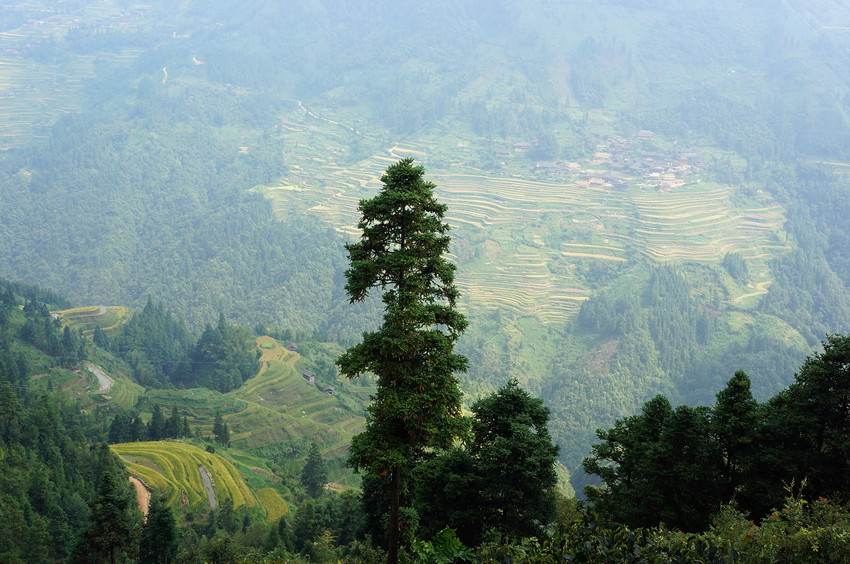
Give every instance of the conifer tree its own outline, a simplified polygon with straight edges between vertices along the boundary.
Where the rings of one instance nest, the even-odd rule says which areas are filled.
[[[141,514],[134,505],[134,500],[129,491],[128,484],[111,458],[108,449],[101,449],[100,457],[104,460],[96,499],[91,512],[86,532],[75,550],[74,560],[83,561],[90,561],[99,557],[115,564],[119,553],[133,555],[137,549],[138,536]]]
[[[316,498],[322,493],[324,486],[327,482],[327,473],[317,443],[312,442],[301,476],[301,482],[307,490],[311,497]]]
[[[155,405],[153,409],[152,416],[148,426],[148,440],[157,441],[165,438],[166,428],[166,421],[159,405]]]
[[[177,548],[177,533],[176,522],[172,510],[168,505],[164,496],[152,495],[147,518],[143,527],[139,550],[139,562],[145,564],[156,564],[165,563],[173,559]]]
[[[454,283],[455,266],[443,258],[450,245],[449,226],[442,221],[447,207],[437,202],[433,194],[434,184],[423,179],[424,169],[408,157],[389,167],[381,179],[383,186],[376,198],[360,201],[361,220],[357,226],[363,231],[359,241],[346,246],[350,259],[346,289],[351,302],[363,301],[374,287],[383,290],[384,313],[382,326],[376,331],[365,333],[362,342],[348,349],[338,360],[341,374],[351,378],[370,372],[377,376],[377,392],[369,408],[366,430],[352,439],[349,463],[356,471],[364,470],[388,482],[390,499],[388,563],[395,564],[398,552],[400,491],[410,469],[426,448],[447,449],[467,428],[461,412],[461,394],[455,374],[466,370],[467,358],[453,352],[455,342],[468,323],[455,308],[459,293]]]

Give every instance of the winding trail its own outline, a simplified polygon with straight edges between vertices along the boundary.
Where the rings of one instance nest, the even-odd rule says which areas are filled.
[[[207,469],[202,464],[198,467],[204,488],[207,494],[211,511],[217,508],[217,502],[210,475]]]
[[[751,293],[744,294],[734,299],[734,302],[739,303],[745,299],[767,293],[772,281],[763,281],[756,284],[756,291]]]
[[[147,516],[149,509],[151,495],[151,491],[143,481],[134,475],[130,475],[129,480],[135,487],[137,500],[140,509],[144,516]]]
[[[99,392],[108,392],[114,383],[114,382],[109,376],[105,374],[101,368],[97,366],[90,363],[86,363],[86,369],[90,372],[96,376],[99,384]]]

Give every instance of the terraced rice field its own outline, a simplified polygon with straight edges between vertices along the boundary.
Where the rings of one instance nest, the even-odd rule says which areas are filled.
[[[113,378],[114,382],[107,395],[109,396],[111,402],[127,410],[132,409],[136,404],[138,400],[145,392],[144,388],[134,382],[121,378]]]
[[[44,62],[32,57],[30,51],[52,40],[59,44],[71,28],[85,24],[104,25],[115,22],[116,15],[124,13],[119,22],[125,31],[142,24],[144,10],[130,15],[125,14],[126,6],[110,0],[69,7],[61,4],[30,0],[12,4],[6,3],[5,9],[22,12],[31,16],[26,23],[17,29],[0,32],[0,151],[23,145],[41,134],[39,130],[51,125],[62,115],[79,111],[78,95],[83,84],[105,66],[113,64],[126,65],[142,53],[142,49],[125,49],[112,53],[100,52],[96,55],[71,55],[68,51],[61,53],[65,58],[57,62]]]
[[[288,506],[285,501],[277,491],[273,488],[262,488],[254,491],[255,495],[262,505],[266,512],[266,522],[270,523],[277,521],[282,517],[288,514],[289,510]]]
[[[265,192],[281,215],[297,211],[317,215],[332,224],[339,232],[355,237],[359,235],[357,203],[362,199],[373,197],[380,187],[380,176],[388,165],[410,155],[426,166],[426,178],[437,184],[436,196],[449,207],[447,221],[452,226],[456,256],[450,257],[460,264],[458,282],[464,297],[463,307],[478,310],[497,309],[536,317],[545,323],[562,323],[576,313],[591,291],[574,270],[595,260],[622,264],[641,256],[661,263],[681,261],[719,261],[729,251],[739,251],[745,258],[762,261],[787,249],[780,236],[785,219],[783,209],[762,195],[751,208],[739,206],[735,188],[698,180],[676,179],[674,190],[662,193],[648,184],[634,183],[630,188],[618,189],[581,180],[551,180],[530,175],[521,177],[489,175],[464,166],[430,167],[430,147],[413,140],[386,144],[383,150],[351,166],[334,165],[334,155],[340,154],[346,142],[343,129],[306,115],[301,107],[282,119],[302,149],[289,154],[290,174],[280,185]],[[468,156],[468,142],[442,131],[438,140],[443,155]],[[476,242],[471,252],[458,252],[466,239]],[[318,152],[329,156],[321,163],[312,158]],[[458,147],[445,145],[449,138],[457,141]]]
[[[109,447],[121,457],[130,472],[140,478],[149,486],[167,494],[169,504],[175,503],[181,492],[185,492],[189,507],[200,503],[208,504],[208,497],[203,485],[200,467],[206,468],[212,479],[216,499],[220,500],[226,498],[232,499],[235,508],[244,505],[252,508],[256,503],[255,497],[233,464],[220,456],[205,451],[193,446],[176,442],[159,441],[116,444]]]
[[[499,309],[537,317],[546,323],[561,323],[575,313],[591,293],[571,271],[577,261],[627,262],[637,252],[657,262],[686,261],[718,261],[729,251],[741,252],[746,258],[764,259],[786,249],[777,236],[784,223],[784,211],[778,204],[742,209],[732,204],[734,188],[693,182],[667,194],[647,188],[616,190],[571,183],[489,176],[481,174],[438,174],[427,175],[437,186],[437,196],[450,207],[447,218],[458,240],[468,235],[485,233],[497,256],[464,260],[457,279],[469,309]],[[307,183],[269,191],[279,209],[290,208],[293,198],[312,203],[307,210],[326,219],[340,231],[356,237],[357,201],[373,196],[379,187],[379,174],[398,157],[425,155],[421,147],[397,144],[389,156],[376,155],[348,169],[320,167]]]
[[[257,376],[245,382],[242,387],[228,394],[245,402],[249,407],[225,418],[232,430],[232,440],[235,445],[256,446],[270,442],[293,440],[305,435],[322,435],[327,446],[335,448],[340,442],[347,443],[351,436],[350,428],[359,429],[364,419],[340,408],[337,398],[319,391],[314,383],[307,382],[294,365],[301,359],[299,354],[287,350],[270,337],[258,337],[257,342],[261,367]]]
[[[85,336],[91,338],[95,328],[99,326],[109,337],[115,334],[121,325],[128,322],[131,317],[131,312],[124,306],[87,306],[54,312],[59,316],[61,322],[75,331],[82,329]]]
[[[364,418],[353,414],[342,407],[337,397],[321,392],[314,383],[307,382],[295,367],[301,357],[296,353],[288,351],[270,337],[259,337],[256,342],[260,357],[261,367],[257,376],[245,382],[242,387],[226,394],[199,388],[184,390],[149,390],[146,395],[146,400],[161,407],[167,414],[174,405],[180,411],[188,414],[191,427],[199,430],[203,436],[211,436],[214,416],[220,413],[230,429],[231,445],[236,448],[249,450],[275,443],[292,443],[307,438],[319,440],[329,452],[338,450],[343,454],[352,436],[363,429]]]

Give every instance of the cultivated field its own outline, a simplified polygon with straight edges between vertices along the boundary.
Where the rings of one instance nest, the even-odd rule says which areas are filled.
[[[460,266],[458,280],[467,308],[477,310],[497,309],[536,317],[544,323],[562,323],[574,314],[592,290],[576,271],[577,264],[597,262],[622,264],[643,256],[660,263],[683,261],[717,262],[728,252],[735,250],[761,267],[767,259],[787,249],[782,236],[784,210],[764,196],[739,198],[738,188],[711,183],[696,177],[676,182],[673,190],[663,191],[645,183],[633,182],[627,187],[535,175],[529,162],[523,174],[490,174],[470,167],[469,140],[452,138],[458,162],[450,165],[440,158],[438,166],[429,166],[435,152],[452,153],[444,147],[407,142],[384,145],[391,147],[347,167],[331,163],[344,146],[345,130],[308,116],[298,108],[282,119],[288,127],[287,135],[299,138],[302,149],[289,154],[290,174],[281,185],[266,189],[280,215],[301,211],[324,218],[342,233],[357,237],[358,200],[374,196],[380,186],[379,177],[388,165],[407,155],[426,165],[426,177],[437,185],[436,194],[449,208],[447,220],[453,229],[453,258]],[[312,156],[322,150],[331,158],[318,161]]]
[[[125,306],[87,306],[54,312],[59,318],[63,325],[67,325],[75,332],[82,329],[85,336],[91,338],[95,328],[99,326],[109,337],[116,334],[121,325],[128,322],[132,314]]]
[[[251,451],[273,444],[302,444],[315,440],[324,446],[326,456],[344,455],[351,437],[362,430],[366,419],[342,407],[339,397],[325,393],[302,377],[302,370],[295,368],[301,359],[297,353],[288,351],[270,337],[258,337],[257,342],[261,366],[257,376],[248,380],[239,388],[226,394],[200,388],[181,390],[149,390],[143,399],[151,405],[158,404],[166,415],[175,407],[188,416],[190,427],[205,437],[213,437],[212,428],[215,416],[220,413],[230,429],[231,445],[235,448]]]
[[[112,450],[124,460],[129,471],[141,479],[150,487],[167,495],[169,504],[175,503],[179,499],[185,499],[187,507],[209,503],[209,499],[202,480],[201,466],[208,471],[212,479],[212,486],[217,500],[231,498],[235,509],[244,505],[252,508],[256,503],[256,498],[232,463],[220,456],[205,451],[197,447],[177,442],[158,441],[116,444],[111,446]]]
[[[119,25],[124,31],[136,29],[144,20],[147,10],[143,8],[127,9],[127,5],[109,0],[67,8],[63,5],[37,0],[4,5],[6,10],[19,12],[29,17],[19,28],[0,31],[0,151],[20,146],[45,135],[44,130],[62,116],[80,110],[79,97],[86,81],[114,63],[127,64],[142,53],[142,49],[121,49],[114,52],[100,52],[96,55],[74,54],[72,50],[56,50],[52,44],[61,42],[73,29],[88,26],[104,30]]]

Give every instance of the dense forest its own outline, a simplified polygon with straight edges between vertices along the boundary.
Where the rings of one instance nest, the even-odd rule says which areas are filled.
[[[403,499],[404,529],[402,553],[418,561],[505,561],[533,562],[567,558],[623,562],[653,558],[706,562],[839,562],[846,556],[848,479],[846,366],[850,363],[850,336],[828,334],[821,351],[808,356],[792,384],[762,404],[753,397],[748,376],[738,370],[708,407],[676,406],[661,394],[645,403],[640,413],[618,420],[611,429],[597,431],[597,442],[583,463],[586,472],[601,477],[602,487],[588,485],[586,505],[565,497],[556,486],[554,465],[558,450],[547,431],[551,411],[514,381],[471,405],[471,434],[459,445],[419,462]],[[215,509],[190,518],[161,491],[153,493],[145,520],[129,487],[127,469],[106,443],[176,439],[214,451],[229,444],[227,424],[217,415],[212,438],[194,430],[175,408],[169,415],[155,405],[146,421],[107,404],[80,411],[85,397],[64,392],[68,376],[87,358],[120,360],[119,342],[131,343],[140,330],[129,323],[108,341],[63,331],[49,309],[68,303],[50,291],[2,280],[0,284],[0,381],[0,555],[8,562],[117,561],[164,562],[324,561],[381,562],[386,489],[373,477],[363,481],[362,492],[326,490],[329,467],[314,441],[297,472],[278,467],[293,508],[289,515],[270,521],[225,497]],[[133,350],[150,358],[163,344],[179,345],[185,333],[182,323],[152,302],[135,317],[137,324],[172,332],[135,343]],[[222,318],[216,329],[209,325],[193,345],[185,346],[185,375],[200,350],[214,357],[215,344],[249,329],[231,325]],[[175,385],[152,377],[153,385]],[[136,373],[128,359],[124,371]]]

